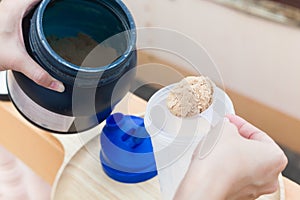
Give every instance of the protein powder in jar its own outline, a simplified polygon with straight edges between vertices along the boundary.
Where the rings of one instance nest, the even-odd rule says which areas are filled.
[[[136,34],[134,21],[130,13],[124,4],[118,0],[44,0],[24,19],[23,24],[24,41],[28,52],[34,60],[38,63],[50,74],[55,78],[64,83],[65,87],[65,93],[60,93],[41,87],[25,76],[21,73],[13,71],[8,72],[8,88],[10,96],[17,109],[30,121],[34,124],[47,130],[60,133],[71,133],[80,132],[91,128],[97,125],[109,116],[113,108],[125,95],[129,89],[130,81],[135,77],[136,55],[135,45],[136,43]],[[55,51],[51,39],[64,40],[64,38],[74,38],[83,37],[79,35],[90,38],[100,44],[112,37],[114,40],[110,43],[104,42],[106,47],[114,50],[117,55],[109,64],[90,67],[80,66],[68,60]],[[115,86],[118,80],[126,73],[126,79],[116,90]]]

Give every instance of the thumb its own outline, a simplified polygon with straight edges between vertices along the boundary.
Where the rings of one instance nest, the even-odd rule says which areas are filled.
[[[28,54],[24,54],[26,55],[22,55],[22,59],[13,69],[22,73],[39,85],[52,90],[59,92],[64,92],[65,88],[63,84],[59,81],[55,79],[35,62]]]
[[[242,136],[247,139],[254,140],[271,143],[275,143],[274,142],[267,134],[256,127],[240,117],[235,115],[227,115],[226,117],[228,118],[231,123],[232,123],[237,127],[240,134]]]

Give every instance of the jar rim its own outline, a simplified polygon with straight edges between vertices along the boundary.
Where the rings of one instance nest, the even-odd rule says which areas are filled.
[[[126,51],[119,57],[116,60],[109,64],[104,66],[92,68],[86,67],[81,67],[74,64],[65,60],[60,56],[53,50],[48,42],[44,33],[43,26],[43,15],[48,5],[52,0],[45,0],[40,3],[39,8],[37,12],[37,32],[38,36],[41,40],[41,43],[46,50],[54,57],[59,64],[62,64],[71,69],[79,72],[92,73],[100,73],[117,67],[118,66],[131,55],[132,51],[135,51],[135,46],[137,38],[136,33],[136,28],[133,17],[130,12],[126,6],[122,1],[116,0],[115,1],[120,7],[125,14],[126,17],[128,21],[127,26],[128,30],[123,31],[129,33],[129,37],[128,44]],[[100,2],[101,1],[97,1],[100,3],[104,3],[104,1]],[[123,21],[122,19],[119,20]],[[113,12],[113,10],[110,11]]]

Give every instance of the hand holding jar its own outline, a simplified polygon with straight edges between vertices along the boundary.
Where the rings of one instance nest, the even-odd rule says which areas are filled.
[[[64,85],[60,81],[56,80],[52,77],[31,58],[28,54],[25,48],[23,37],[22,28],[22,20],[24,16],[26,16],[27,12],[33,8],[41,0],[29,0],[25,1],[9,0],[2,0],[0,3],[0,44],[1,42],[0,51],[0,71],[7,70],[13,70],[21,72],[38,84],[46,88],[60,92],[64,92]]]

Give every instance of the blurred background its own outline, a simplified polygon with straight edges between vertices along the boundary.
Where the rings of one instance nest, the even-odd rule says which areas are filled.
[[[174,31],[193,42],[206,51],[199,51],[185,46],[184,39],[173,40],[174,48],[181,47],[187,55],[199,57],[199,66],[191,66],[191,63],[178,59],[178,55],[172,55],[158,50],[140,49],[139,54],[139,61],[136,85],[132,91],[147,101],[155,91],[164,85],[176,82],[186,75],[196,75],[199,71],[205,75],[211,77],[219,87],[223,87],[232,99],[237,113],[269,134],[285,151],[289,159],[289,163],[284,175],[300,184],[300,88],[300,66],[300,0],[139,0],[123,0],[132,12],[139,28],[146,27],[155,27]],[[1,159],[6,155],[9,162],[21,170],[15,170],[24,174],[23,178],[30,181],[36,188],[40,186],[41,195],[45,195],[44,199],[50,198],[51,187],[37,176],[20,161],[15,159],[10,153],[3,149]],[[156,45],[164,42],[164,38],[150,34],[144,34],[138,38],[148,45]],[[213,67],[203,59],[200,54],[207,51],[213,62]],[[3,173],[10,172],[6,165],[2,164]],[[20,179],[10,176],[12,181],[21,183]],[[0,199],[4,199],[4,193],[0,189]]]
[[[234,102],[236,112],[266,132],[282,146],[289,158],[289,165],[283,174],[300,184],[300,111],[300,88],[300,80],[298,76],[300,72],[300,1],[296,0],[171,0],[150,0],[136,1],[126,0],[127,4],[132,11],[139,27],[155,27],[177,31],[202,46],[208,53],[215,64],[220,77],[216,77],[215,70],[206,70],[204,61],[202,66],[197,66],[203,74],[212,78],[219,86],[224,87]],[[157,81],[161,83],[168,84],[178,81],[181,75],[195,74],[195,67],[185,62],[181,62],[175,57],[159,51],[139,50],[139,63],[137,79],[138,85]],[[146,99],[160,86],[148,84],[136,91],[140,95]],[[143,38],[150,44],[157,44],[157,38],[150,34]],[[200,56],[194,49],[185,49],[186,54]],[[174,40],[177,46],[185,48],[184,40]],[[161,70],[169,67],[176,69],[176,73],[172,73],[168,70]],[[212,67],[206,64],[207,69]]]

